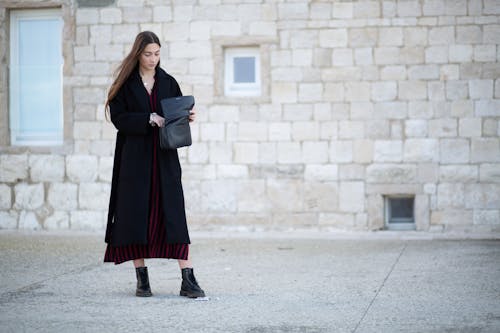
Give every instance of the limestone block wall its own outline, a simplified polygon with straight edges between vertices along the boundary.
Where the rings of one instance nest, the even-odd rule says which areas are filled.
[[[269,228],[308,227],[374,230],[384,227],[384,195],[415,195],[415,217],[417,230],[484,232],[500,231],[500,2],[496,0],[391,0],[377,1],[235,0],[109,0],[104,7],[87,6],[89,1],[4,1],[0,5],[0,121],[0,228],[86,229],[103,227],[107,210],[116,129],[104,119],[104,101],[114,68],[127,53],[138,31],[152,30],[162,39],[162,66],[179,81],[184,93],[196,95],[198,119],[192,126],[193,146],[180,150],[188,218],[192,226],[231,225]],[[65,25],[64,70],[65,142],[62,147],[12,147],[8,141],[7,67],[8,19],[9,8],[61,6]],[[262,95],[254,98],[225,97],[223,89],[224,48],[232,46],[257,46],[261,54]]]

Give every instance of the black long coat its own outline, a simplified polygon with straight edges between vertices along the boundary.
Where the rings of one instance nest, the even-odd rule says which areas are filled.
[[[151,185],[153,148],[153,128],[149,125],[150,114],[149,97],[136,68],[114,98],[109,102],[111,121],[118,130],[116,142],[111,191],[105,241],[115,246],[147,243],[147,228],[149,216],[150,189]],[[167,243],[189,244],[190,242],[186,221],[183,191],[181,181],[181,169],[178,157],[177,150],[161,150],[158,156],[161,197]],[[157,92],[156,114],[162,115],[159,103],[163,98],[176,97],[182,95],[179,85],[174,78],[157,66],[155,81]]]

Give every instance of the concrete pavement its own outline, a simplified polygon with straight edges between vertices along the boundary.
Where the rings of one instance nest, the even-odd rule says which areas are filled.
[[[176,262],[157,259],[147,261],[154,298],[138,298],[134,296],[135,273],[131,263],[117,265],[101,263],[105,247],[102,234],[93,233],[61,233],[0,231],[0,332],[283,332],[500,332],[500,240],[433,239],[432,235],[421,233],[358,233],[346,234],[290,233],[221,233],[193,232],[191,249],[197,278],[211,300],[201,301],[179,297],[180,275]]]

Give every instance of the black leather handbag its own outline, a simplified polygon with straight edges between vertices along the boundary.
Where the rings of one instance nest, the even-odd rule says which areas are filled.
[[[194,107],[195,101],[193,96],[181,96],[177,97],[164,99],[160,101],[161,106],[165,120],[165,125],[159,129],[160,148],[164,149],[174,149],[186,146],[190,146],[192,142],[189,120],[190,110]]]

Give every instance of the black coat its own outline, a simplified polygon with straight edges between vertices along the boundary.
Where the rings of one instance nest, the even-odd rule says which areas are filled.
[[[153,129],[149,123],[150,113],[149,98],[136,68],[114,98],[109,102],[111,121],[118,130],[116,142],[111,191],[105,241],[115,246],[134,244],[146,244],[149,214],[150,189],[151,185],[153,148]],[[178,157],[177,150],[161,150],[158,156],[161,197],[167,243],[189,244],[190,242],[186,221],[183,191],[181,181],[181,169]],[[162,114],[159,103],[163,98],[176,97],[182,95],[179,85],[174,78],[161,69],[157,67],[155,81],[157,92],[156,114]]]

